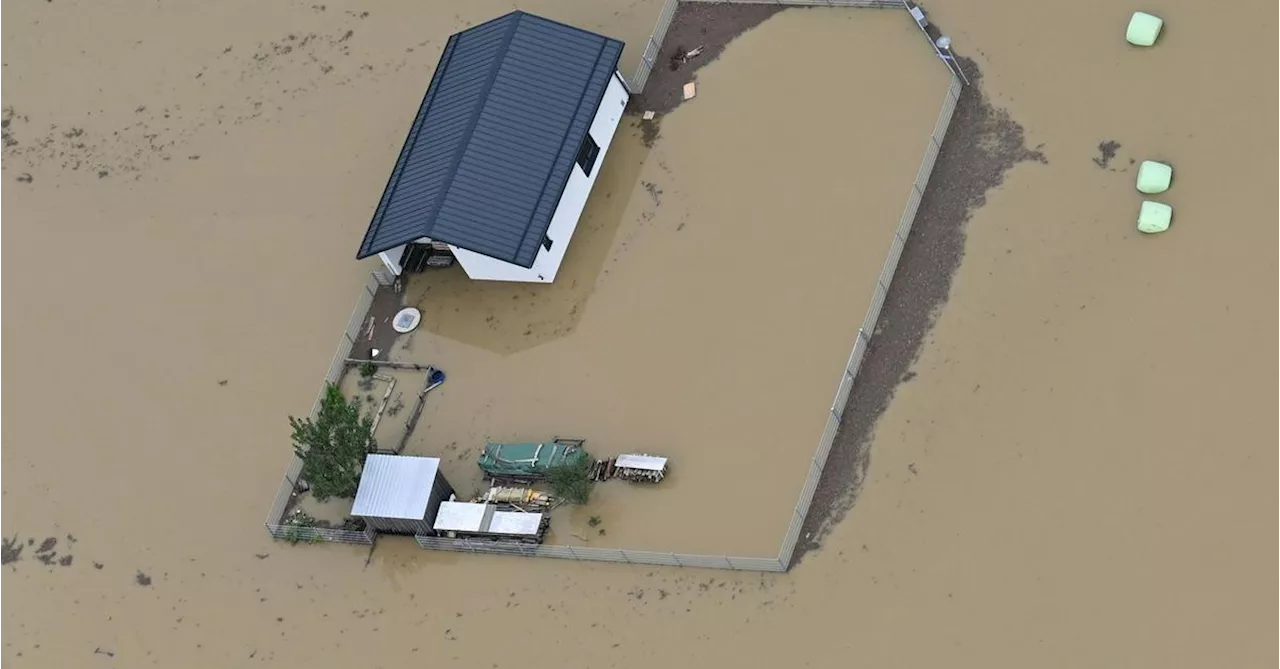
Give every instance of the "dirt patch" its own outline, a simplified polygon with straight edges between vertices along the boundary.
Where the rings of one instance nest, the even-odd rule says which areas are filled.
[[[40,545],[35,552],[36,559],[47,566],[52,566],[56,562],[58,554],[56,550],[57,539],[53,537],[47,537]]]
[[[12,538],[14,539],[3,538],[3,544],[0,548],[0,564],[7,565],[21,559],[21,555],[24,547],[17,537]]]
[[[1107,168],[1110,162],[1117,154],[1118,149],[1121,148],[1121,144],[1113,140],[1105,140],[1098,145],[1099,156],[1092,159],[1099,168]]]
[[[908,379],[911,365],[918,359],[925,339],[947,301],[952,279],[964,256],[965,226],[975,210],[984,205],[987,191],[1000,185],[1009,169],[1022,161],[1048,162],[1043,152],[1026,148],[1023,128],[1004,110],[993,107],[981,89],[982,75],[975,62],[962,58],[958,59],[972,83],[961,94],[880,315],[879,321],[851,392],[844,414],[845,420],[835,438],[796,549],[796,563],[809,551],[818,549],[827,532],[844,517],[853,504],[871,461],[870,445],[875,424],[889,404],[899,383]]]
[[[673,110],[684,101],[682,88],[685,84],[695,79],[696,71],[717,59],[730,41],[787,8],[767,5],[721,4],[689,2],[678,6],[642,94],[631,97],[627,112],[639,114],[650,110],[662,115]],[[657,138],[657,122],[645,121],[646,146]],[[683,55],[700,48],[699,54],[686,60]]]
[[[391,322],[396,313],[402,308],[402,294],[397,292],[390,286],[380,286],[377,290],[369,310],[366,314],[356,341],[353,346],[349,358],[369,359],[372,349],[380,350],[379,359],[385,360],[390,352],[392,345],[399,334],[395,332]],[[372,324],[372,337],[369,337],[371,322]]]

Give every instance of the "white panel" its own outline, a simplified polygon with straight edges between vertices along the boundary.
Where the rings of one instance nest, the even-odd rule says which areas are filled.
[[[433,528],[438,531],[460,531],[475,532],[481,530],[485,516],[486,504],[463,502],[441,502]]]
[[[393,275],[398,276],[402,274],[403,269],[401,264],[406,248],[405,244],[377,254],[387,268]]]
[[[504,512],[495,512],[488,528],[490,534],[519,535],[529,536],[537,534],[542,517],[542,513]]]

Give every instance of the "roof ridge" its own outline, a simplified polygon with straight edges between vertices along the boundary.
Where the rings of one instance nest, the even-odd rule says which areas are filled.
[[[543,180],[542,192],[525,222],[525,227],[516,251],[517,257],[528,242],[530,234],[538,209],[542,202],[547,196],[547,185],[551,183],[552,176],[555,171],[554,161],[548,168]],[[581,105],[591,84],[590,80],[584,82],[579,92],[577,107]],[[596,53],[595,62],[598,63],[603,56],[604,51],[609,42],[607,38],[601,41]],[[566,125],[561,137],[561,147],[565,145],[566,141],[573,129],[573,122]],[[571,166],[569,172],[565,176],[559,190],[562,194],[572,170]],[[592,119],[587,119],[586,124],[586,136],[589,136]],[[608,88],[608,83],[601,88],[600,99],[603,97]],[[600,103],[597,99],[597,108]],[[543,240],[539,239],[538,244]]]
[[[424,220],[433,222],[437,220],[440,210],[452,191],[457,174],[457,169],[468,149],[474,137],[474,132],[489,101],[489,96],[500,71],[510,52],[510,46],[519,25],[527,14],[518,9],[505,16],[514,16],[506,30],[502,40],[501,52],[495,57],[493,65],[487,75],[487,79],[477,97],[477,106],[450,160],[447,180]]]

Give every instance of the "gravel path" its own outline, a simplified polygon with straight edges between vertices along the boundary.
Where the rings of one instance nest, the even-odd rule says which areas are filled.
[[[994,108],[982,91],[982,75],[974,61],[959,59],[971,83],[961,95],[883,307],[876,330],[850,394],[844,421],[835,439],[796,549],[795,564],[809,551],[819,549],[828,531],[851,510],[871,462],[871,441],[876,422],[888,406],[899,383],[910,380],[909,369],[919,357],[926,336],[947,301],[952,279],[963,259],[966,225],[975,210],[984,204],[987,191],[1000,185],[1009,169],[1022,161],[1048,162],[1043,152],[1026,148],[1023,129],[1005,110]]]

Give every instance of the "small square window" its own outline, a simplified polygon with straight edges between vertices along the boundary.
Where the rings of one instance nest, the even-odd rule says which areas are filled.
[[[542,246],[545,250],[550,251],[553,245],[553,240],[549,236],[545,236],[542,242]]]
[[[593,138],[588,133],[584,138],[576,158],[576,162],[582,169],[587,176],[591,175],[600,150]]]

